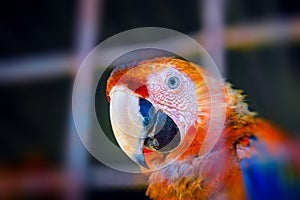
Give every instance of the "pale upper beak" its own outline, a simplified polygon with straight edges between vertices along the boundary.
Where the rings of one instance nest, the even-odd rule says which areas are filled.
[[[181,141],[180,132],[177,126],[169,116],[160,110],[156,110],[152,104],[148,100],[140,98],[127,88],[122,86],[115,86],[110,93],[110,117],[113,131],[116,139],[121,148],[131,159],[145,168],[149,168],[145,160],[144,151],[144,147],[157,151],[163,155],[168,152],[171,151],[177,147]]]
[[[121,148],[132,160],[146,168],[148,168],[144,158],[143,151],[143,144],[144,140],[147,135],[143,125],[143,119],[140,113],[139,102],[139,97],[131,93],[131,91],[124,87],[115,87],[110,93],[110,116],[112,128],[116,139]]]

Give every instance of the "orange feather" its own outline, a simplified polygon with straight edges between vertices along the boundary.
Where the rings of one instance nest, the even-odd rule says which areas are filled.
[[[293,162],[300,168],[300,157],[297,152],[299,148],[295,142],[292,142],[284,136],[284,132],[262,119],[256,117],[254,113],[249,111],[247,105],[244,101],[244,96],[241,91],[232,89],[231,84],[225,84],[223,88],[219,92],[225,94],[224,101],[226,108],[226,115],[224,127],[220,137],[210,153],[202,157],[198,156],[201,147],[207,132],[211,108],[211,100],[208,88],[205,81],[206,78],[212,78],[209,73],[202,68],[196,65],[186,61],[174,58],[164,57],[143,61],[134,65],[141,69],[141,74],[127,74],[127,80],[124,80],[124,84],[145,84],[147,75],[160,70],[166,66],[172,66],[180,71],[190,78],[195,84],[198,97],[198,102],[201,107],[201,114],[199,114],[199,122],[196,126],[196,135],[192,143],[177,161],[166,167],[148,174],[149,178],[149,183],[146,194],[151,198],[159,200],[186,199],[205,199],[209,198],[218,199],[245,199],[246,196],[241,167],[240,166],[240,160],[251,156],[256,150],[249,151],[250,137],[256,137],[265,144],[270,154],[274,156],[285,153],[289,155],[291,162]],[[109,79],[108,84],[107,95],[117,81],[120,81],[122,74],[131,72],[119,70],[118,76]],[[135,90],[139,96],[143,97],[148,93]],[[146,161],[152,158],[145,156]],[[278,147],[284,151],[278,151]]]

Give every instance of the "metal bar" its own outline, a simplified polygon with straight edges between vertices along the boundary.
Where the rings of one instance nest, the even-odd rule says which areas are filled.
[[[98,35],[98,30],[100,27],[101,19],[102,5],[103,1],[99,0],[79,0],[79,4],[78,7],[79,11],[79,15],[77,29],[76,33],[77,41],[76,58],[75,62],[73,66],[73,71],[75,75],[80,65],[89,52],[93,49],[96,44],[96,40]],[[84,199],[86,186],[89,180],[86,179],[87,175],[88,167],[88,159],[87,152],[83,145],[80,141],[75,129],[74,124],[72,113],[70,113],[70,120],[69,125],[70,127],[68,140],[67,159],[67,167],[72,176],[76,178],[77,182],[66,189],[65,198],[73,200],[79,199],[78,200]],[[93,77],[93,72],[89,71],[86,71],[85,78],[86,79],[85,84],[81,86],[82,90],[83,98],[86,98],[85,94],[90,94],[89,90],[91,89],[90,85],[92,81]],[[88,134],[92,126],[90,121],[87,117],[83,119],[87,125],[86,128],[86,134]],[[89,107],[91,106],[81,103],[79,110],[86,110],[87,105]],[[89,110],[92,108],[88,108]]]
[[[239,25],[228,27],[224,30],[224,46],[228,49],[248,50],[250,48],[255,48],[258,46],[266,45],[278,42],[300,42],[300,18],[293,18],[295,19],[275,20],[270,20],[258,23],[246,23]],[[62,74],[70,74],[73,70],[73,76],[79,66],[79,62],[87,53],[81,53],[80,59],[77,58],[77,62],[75,62],[75,56],[70,54],[59,54],[50,54],[41,56],[4,60],[0,61],[0,83],[7,82],[7,83],[16,82],[27,80],[50,78],[58,76]],[[159,42],[166,46],[174,45],[177,46],[181,46],[183,50],[187,55],[196,53],[194,52],[190,52],[188,48],[186,48],[180,39],[174,38],[172,39],[164,40]],[[191,37],[198,40],[200,35],[200,42],[206,37],[204,31],[190,34]],[[108,48],[103,54],[118,50],[121,47],[117,47]]]
[[[224,0],[204,0],[201,6],[203,27],[203,32],[200,38],[200,42],[208,52],[216,64],[220,71],[223,76],[225,76],[226,72],[224,52],[225,47],[224,44],[224,11],[225,7]]]

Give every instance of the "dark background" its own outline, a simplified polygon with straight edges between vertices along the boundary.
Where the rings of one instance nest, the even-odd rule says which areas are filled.
[[[73,73],[64,73],[55,76],[0,82],[0,181],[5,183],[10,180],[18,182],[19,177],[39,171],[45,171],[64,168],[66,160],[71,106],[71,94],[74,78]],[[258,115],[267,118],[293,135],[297,136],[300,132],[299,114],[300,110],[300,44],[298,35],[296,40],[292,38],[272,43],[263,43],[250,48],[225,48],[225,59],[227,70],[226,80],[232,83],[234,87],[245,91],[250,108],[258,113]],[[29,1],[13,0],[0,3],[0,73],[5,73],[6,63],[20,59],[27,58],[32,59],[54,53],[71,54],[76,53],[76,36],[79,5],[78,1],[47,1],[41,0]],[[201,1],[181,1],[177,0],[153,1],[121,1],[112,0],[103,2],[99,32],[96,38],[95,45],[109,37],[122,31],[138,27],[153,26],[169,28],[188,34],[203,30],[203,24],[201,18]],[[287,22],[294,19],[300,19],[300,4],[293,0],[227,0],[225,6],[225,28],[250,23],[259,23],[266,20],[283,20]],[[130,187],[122,188],[96,188],[86,183],[85,188],[86,199],[102,199],[118,197],[133,197],[144,198],[144,188],[140,189]],[[53,193],[46,188],[46,192],[36,193],[12,187],[11,191],[21,192],[8,197],[15,199],[43,199],[47,196],[51,199],[61,199],[64,195]],[[89,165],[103,166],[95,160],[93,162],[87,161]],[[9,191],[0,186],[0,196]],[[20,62],[18,66],[22,71],[25,66]]]

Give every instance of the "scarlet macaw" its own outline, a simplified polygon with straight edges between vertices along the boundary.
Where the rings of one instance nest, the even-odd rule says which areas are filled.
[[[110,115],[113,131],[118,142],[123,151],[142,168],[149,177],[149,182],[146,194],[153,199],[282,199],[300,197],[300,187],[299,176],[300,158],[297,143],[287,138],[283,132],[265,120],[257,117],[254,112],[249,111],[248,107],[244,100],[244,96],[241,91],[232,89],[231,84],[225,83],[220,94],[224,91],[225,119],[223,129],[214,146],[206,155],[198,156],[206,135],[210,118],[212,102],[205,79],[213,79],[207,71],[199,66],[184,60],[171,57],[161,57],[149,60],[133,63],[115,68],[108,80],[106,93],[110,104]],[[150,168],[157,168],[157,170],[146,171]]]

